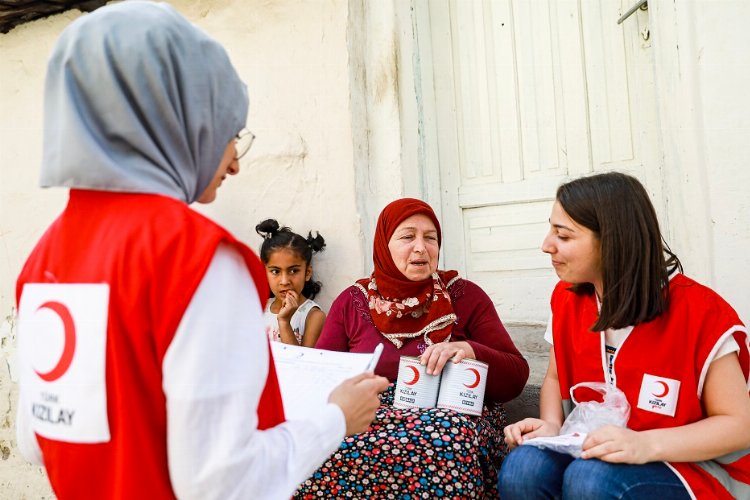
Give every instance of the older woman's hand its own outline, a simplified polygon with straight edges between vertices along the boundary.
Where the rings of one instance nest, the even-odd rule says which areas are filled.
[[[457,363],[464,359],[475,359],[475,354],[470,344],[464,341],[457,342],[443,342],[429,346],[420,357],[420,363],[426,366],[426,372],[431,375],[436,375],[440,374],[443,368],[448,361],[452,359],[453,363]]]

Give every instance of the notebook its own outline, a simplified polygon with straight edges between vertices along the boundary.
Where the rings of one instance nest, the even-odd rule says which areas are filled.
[[[332,390],[344,380],[374,367],[383,348],[379,346],[375,353],[357,353],[330,351],[285,344],[278,342],[271,342],[271,348],[277,372],[285,413],[287,420],[303,419],[310,413],[308,409],[325,405]]]

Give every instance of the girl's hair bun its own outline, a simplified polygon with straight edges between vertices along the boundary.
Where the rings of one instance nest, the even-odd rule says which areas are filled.
[[[279,223],[274,219],[267,219],[263,221],[256,225],[255,229],[257,233],[265,239],[271,238],[279,231],[280,227]]]
[[[316,230],[316,235],[317,236],[313,237],[311,232],[308,233],[307,242],[308,246],[316,253],[322,251],[326,245],[323,237]]]

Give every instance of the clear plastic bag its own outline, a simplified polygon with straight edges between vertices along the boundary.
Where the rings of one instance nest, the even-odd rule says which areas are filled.
[[[571,400],[577,405],[566,419],[560,431],[560,435],[576,433],[586,434],[591,431],[607,425],[625,427],[630,416],[630,406],[624,393],[616,387],[610,384],[602,382],[585,382],[574,385],[570,390]],[[591,401],[579,403],[574,396],[574,391],[579,388],[588,388],[603,395],[603,402]]]
[[[580,458],[582,444],[587,434],[594,430],[607,425],[625,427],[630,415],[630,406],[623,392],[615,386],[601,382],[586,382],[577,384],[570,389],[571,399],[577,405],[566,419],[558,436],[533,438],[522,443],[572,455]],[[580,388],[588,388],[603,395],[603,401],[588,401],[580,403],[575,399],[574,392]]]

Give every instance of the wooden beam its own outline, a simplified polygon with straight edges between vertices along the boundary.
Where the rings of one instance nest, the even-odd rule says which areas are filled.
[[[106,4],[108,0],[92,0],[82,1],[60,0],[0,0],[0,33],[7,33],[16,26],[37,19],[61,13],[68,10],[75,9],[85,12],[90,12]]]

